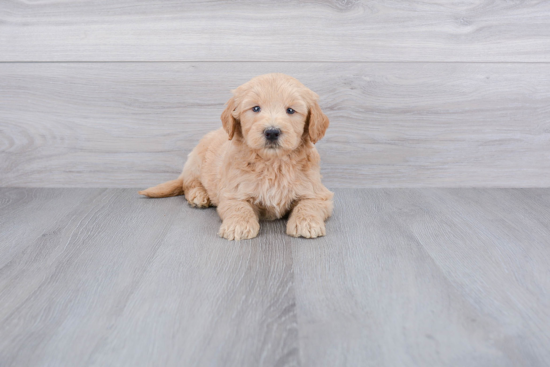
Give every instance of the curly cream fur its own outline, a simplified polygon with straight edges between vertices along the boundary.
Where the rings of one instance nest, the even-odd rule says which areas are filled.
[[[318,96],[294,78],[283,74],[266,74],[255,78],[235,89],[221,116],[223,127],[204,136],[195,149],[191,152],[179,178],[139,192],[147,197],[164,197],[184,194],[190,205],[197,207],[216,206],[222,221],[219,235],[230,240],[250,239],[258,235],[260,219],[273,220],[290,213],[287,225],[287,235],[313,238],[326,235],[324,221],[330,216],[333,208],[332,193],[321,183],[320,158],[314,144],[324,136],[330,122],[318,105]],[[282,130],[277,147],[270,146],[265,139],[264,130],[273,127]],[[253,112],[253,106],[260,106],[261,112]],[[292,108],[296,113],[288,114],[286,108]]]

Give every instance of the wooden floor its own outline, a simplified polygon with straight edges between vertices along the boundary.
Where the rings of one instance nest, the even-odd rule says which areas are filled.
[[[328,236],[315,240],[295,239],[284,235],[284,221],[263,223],[258,239],[231,243],[215,236],[220,222],[214,209],[199,210],[188,207],[182,197],[152,200],[139,197],[134,189],[40,189],[2,188],[0,192],[0,366],[478,366],[549,366],[550,358],[550,189],[336,189],[336,213],[327,223]]]

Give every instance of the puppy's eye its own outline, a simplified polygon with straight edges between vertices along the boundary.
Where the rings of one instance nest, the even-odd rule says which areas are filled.
[[[252,109],[253,112],[260,112],[260,110],[261,110],[259,106],[254,106]]]
[[[296,111],[291,108],[287,108],[286,112],[289,114],[294,114],[295,112]]]

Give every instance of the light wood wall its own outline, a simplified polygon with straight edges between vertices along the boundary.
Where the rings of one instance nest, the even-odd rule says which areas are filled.
[[[330,187],[404,187],[435,186],[550,187],[550,2],[541,1],[467,1],[463,2],[367,1],[237,1],[163,2],[90,0],[76,2],[60,0],[42,3],[0,1],[0,186],[93,187],[143,187],[176,177],[187,155],[203,134],[220,126],[219,116],[232,89],[260,73],[281,72],[295,76],[321,96],[320,104],[331,120],[331,127],[319,145],[325,183]]]

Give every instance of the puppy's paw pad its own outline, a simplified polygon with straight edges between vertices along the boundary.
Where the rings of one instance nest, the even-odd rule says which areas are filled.
[[[297,219],[291,218],[287,224],[287,234],[294,237],[315,238],[320,237],[326,235],[325,222],[316,218],[299,218]]]
[[[188,202],[190,206],[201,208],[205,208],[210,206],[210,201],[208,195],[204,189],[200,188],[190,189],[185,195]]]
[[[256,219],[252,220],[231,220],[225,219],[220,228],[218,235],[223,238],[230,240],[242,240],[254,238],[258,235],[260,227],[259,223]]]

